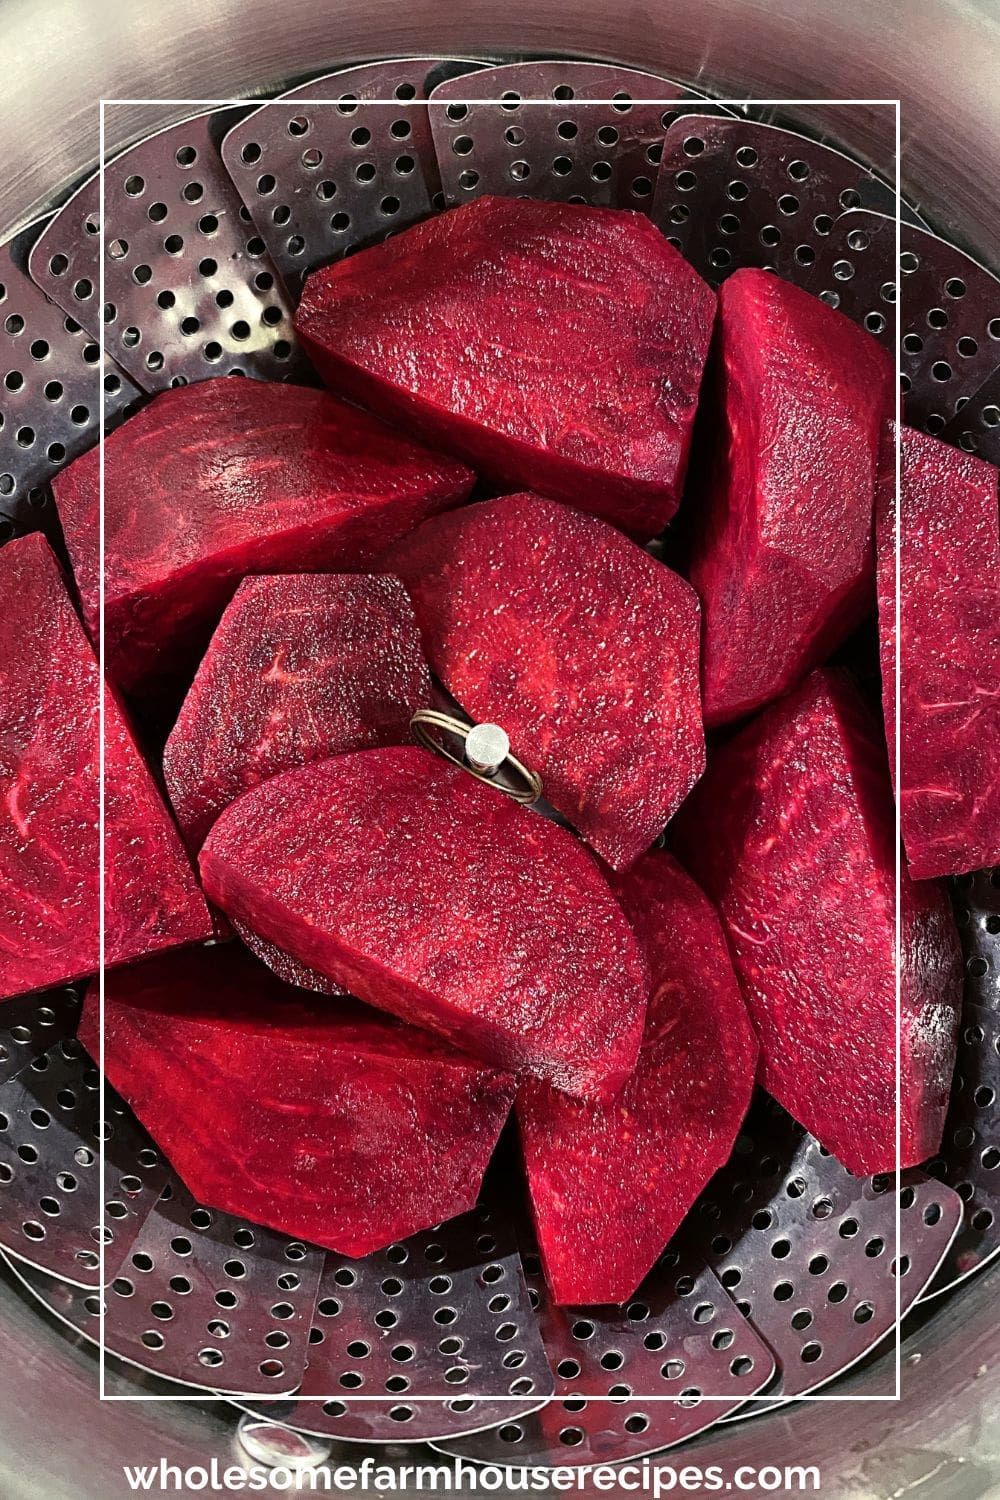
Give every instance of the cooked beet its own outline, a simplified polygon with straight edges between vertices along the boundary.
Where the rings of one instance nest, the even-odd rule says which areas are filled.
[[[349,1001],[313,1001],[284,985],[248,955],[233,946],[179,952],[107,976],[104,1061],[108,1079],[133,1108],[198,1202],[354,1257],[367,1254],[474,1207],[485,1168],[514,1098],[514,1079],[454,1050],[439,1039]],[[87,996],[79,1034],[93,1057],[99,1055],[99,1017],[95,988]]]
[[[245,379],[219,378],[164,392],[115,432],[105,442],[106,657],[110,677],[126,691],[193,663],[240,579],[249,574],[341,570],[364,567],[384,547],[432,513],[465,499],[474,477],[460,465],[438,457],[365,414],[317,390]],[[94,448],[54,480],[58,509],[81,596],[85,620],[95,640],[98,626],[99,451]]]
[[[72,607],[61,572],[45,541],[36,533],[0,549],[0,785],[0,882],[6,894],[0,919],[0,997],[78,978],[97,969],[99,962],[99,671],[93,652]],[[113,696],[105,694],[106,962],[116,964],[171,945],[205,939],[212,931],[207,909],[178,835]]]
[[[497,1066],[536,1074],[571,1092],[607,1096],[620,1087],[636,1062],[647,996],[646,968],[624,917],[594,861],[570,834],[423,750],[404,747],[355,753],[285,773],[242,795],[216,821],[200,854],[207,893],[224,911],[306,966],[319,971],[362,999],[445,1036]]]
[[[214,634],[166,746],[163,771],[174,809],[191,848],[198,850],[219,812],[243,791],[286,769],[345,752],[407,741],[412,713],[430,701],[431,685],[411,604],[399,580],[384,575],[290,575],[244,579]]]
[[[548,1283],[557,1303],[622,1303],[638,1288],[709,1178],[727,1160],[754,1086],[757,1044],[733,970],[718,916],[703,894],[667,853],[652,853],[612,883],[649,964],[652,991],[637,1068],[616,1101],[604,1105],[569,1098],[532,1079],[518,1093],[517,1112],[539,1244]]]
[[[741,717],[791,689],[859,624],[874,602],[872,528],[881,430],[893,407],[893,366],[871,335],[816,298],[766,272],[744,268],[724,282],[706,396],[704,442],[708,458],[691,504],[692,550],[690,576],[701,597],[704,614],[704,698],[706,723],[714,725]]]
[[[983,461],[917,431],[903,429],[901,445],[900,606],[902,648],[900,694],[900,822],[911,875],[916,879],[965,872],[1000,862],[1000,778],[996,753],[1000,738],[1000,532],[998,528],[998,471]],[[894,633],[896,586],[895,472],[881,489],[877,535],[883,690],[890,755],[895,764],[895,682]]]
[[[708,771],[675,823],[682,857],[721,910],[739,979],[762,1046],[762,1081],[779,1102],[853,1173],[863,1175],[895,1169],[895,846],[892,801],[883,746],[861,698],[847,677],[826,670],[812,674],[796,692],[773,706],[710,757]],[[951,1081],[960,999],[960,956],[948,900],[938,886],[910,882],[902,881],[901,1068],[901,1165],[913,1165],[933,1154],[939,1144]]]
[[[645,216],[637,213],[512,198],[482,197],[470,204],[439,215],[309,276],[295,322],[326,384],[457,454],[500,484],[528,488],[603,516],[644,539],[660,531],[677,508],[686,467],[697,397],[714,315],[715,295]]]
[[[704,768],[704,744],[699,701],[699,613],[696,595],[682,579],[603,522],[534,495],[521,494],[474,506],[448,517],[433,518],[388,553],[385,564],[403,577],[413,599],[431,667],[470,716],[504,726],[516,756],[542,777],[546,797],[615,869],[628,866],[658,835]]]

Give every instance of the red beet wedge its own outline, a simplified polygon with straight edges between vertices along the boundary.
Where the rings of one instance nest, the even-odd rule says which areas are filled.
[[[997,507],[998,477],[996,468],[920,432],[903,429],[901,445],[900,608],[902,649],[900,693],[900,822],[911,875],[918,879],[965,872],[1000,862],[1000,780],[997,757],[1000,740],[1000,536]],[[881,490],[877,534],[880,627],[887,736],[895,760],[895,673],[894,636],[896,585],[895,474],[889,473]]]
[[[365,566],[382,548],[434,512],[465,499],[473,476],[458,464],[440,458],[372,418],[319,391],[244,379],[220,378],[165,392],[109,437],[105,445],[106,651],[109,674],[126,692],[194,662],[241,578],[248,574],[340,570]],[[96,640],[98,625],[98,452],[95,448],[73,463],[55,481],[56,498],[89,629]]]
[[[297,960],[375,1005],[437,1032],[497,1066],[536,1074],[571,1092],[607,1096],[621,1087],[636,1062],[647,996],[647,970],[624,916],[595,863],[571,835],[423,750],[409,747],[353,753],[286,773],[247,793],[222,813],[201,850],[201,864],[208,895],[227,913]]]
[[[791,689],[860,623],[874,599],[872,529],[881,432],[894,400],[892,362],[872,337],[820,300],[764,271],[744,268],[723,283],[705,410],[706,463],[693,499],[690,577],[701,597],[704,614],[704,698],[706,723],[715,725],[744,716]]]
[[[397,578],[367,575],[290,575],[247,579],[240,586],[214,634],[166,746],[163,771],[174,809],[191,848],[198,850],[219,812],[243,791],[284,770],[343,752],[408,741],[412,712],[430,701],[431,685],[410,600]]]
[[[75,614],[56,560],[40,535],[32,535],[0,549],[0,788],[0,881],[5,897],[0,915],[0,997],[78,978],[99,968],[99,674],[93,651]],[[208,911],[178,835],[115,700],[105,694],[106,863],[105,914],[107,964],[119,963],[168,946],[207,938],[212,931]]]
[[[742,989],[761,1042],[762,1081],[779,1102],[857,1176],[895,1169],[895,848],[892,803],[884,750],[861,697],[846,676],[819,671],[718,750],[676,825],[681,855],[721,910]],[[901,1028],[902,1166],[914,1165],[932,1155],[939,1144],[951,1081],[960,997],[960,955],[948,900],[937,886],[910,882],[903,874]]]
[[[295,321],[325,383],[460,456],[498,483],[529,488],[603,516],[644,539],[658,532],[677,509],[687,461],[698,391],[714,317],[715,295],[644,215],[639,213],[511,198],[481,197],[311,275]]]
[[[732,967],[719,919],[707,899],[668,854],[652,852],[613,884],[650,966],[652,991],[638,1066],[617,1100],[604,1106],[570,1098],[533,1079],[521,1086],[517,1112],[537,1232],[547,1280],[557,1303],[621,1303],[636,1290],[709,1178],[727,1159],[751,1098],[758,1048]]]
[[[199,1202],[351,1256],[362,1256],[474,1207],[486,1166],[513,1101],[514,1079],[456,1051],[440,1040],[349,1001],[313,1001],[284,985],[249,956],[232,946],[179,952],[107,977],[104,1065],[111,1084],[124,1096]],[[93,1057],[99,1053],[97,995],[89,991],[79,1034]]]
[[[388,553],[384,564],[400,574],[411,592],[432,669],[471,716],[503,725],[515,755],[542,777],[546,797],[615,869],[629,865],[659,834],[705,766],[699,695],[699,614],[697,598],[686,582],[603,522],[534,495],[521,494],[474,506],[447,517],[433,518]]]

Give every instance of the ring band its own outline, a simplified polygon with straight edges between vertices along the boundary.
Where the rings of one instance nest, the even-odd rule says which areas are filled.
[[[448,714],[432,709],[419,709],[411,716],[410,727],[414,738],[427,749],[440,755],[479,780],[493,786],[522,805],[530,805],[542,796],[543,785],[540,777],[509,752],[496,771],[479,770],[468,762],[463,751],[457,753],[442,739],[442,735],[449,735],[460,741],[463,748],[472,728],[476,727]],[[513,772],[520,784],[512,784],[498,779],[503,771]]]

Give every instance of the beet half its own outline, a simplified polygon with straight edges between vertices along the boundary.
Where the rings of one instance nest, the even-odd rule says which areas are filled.
[[[693,539],[689,574],[704,608],[704,704],[706,724],[717,725],[743,716],[790,690],[858,625],[874,603],[872,528],[882,430],[893,409],[893,368],[886,354],[872,337],[825,303],[767,272],[744,268],[728,278],[722,289],[701,434],[709,457],[689,507]]]
[[[191,848],[197,851],[219,813],[240,793],[282,771],[340,753],[407,741],[412,712],[430,702],[431,684],[411,603],[397,578],[367,575],[289,575],[246,579],[240,585],[213,636],[165,748],[164,775],[176,815]]]
[[[699,695],[699,608],[694,591],[681,578],[602,521],[527,493],[469,507],[452,515],[433,518],[388,553],[383,564],[401,575],[413,600],[431,668],[470,716],[504,726],[516,756],[542,777],[545,795],[614,869],[627,867],[656,838],[705,767]]]
[[[439,1039],[348,1000],[323,1003],[287,987],[236,946],[181,951],[107,976],[104,1061],[108,1079],[133,1109],[199,1202],[350,1256],[362,1256],[474,1207],[486,1167],[514,1098],[514,1079],[458,1052]],[[93,1057],[100,1055],[97,992],[92,986],[84,1008],[80,1036]]]
[[[636,1062],[647,996],[647,970],[627,923],[596,864],[571,835],[423,750],[411,747],[358,752],[286,773],[245,794],[224,811],[207,837],[200,859],[207,894],[230,916],[297,960],[372,1004],[433,1030],[498,1067],[534,1073],[567,1090],[601,1097],[618,1091]]]
[[[761,1045],[761,1083],[856,1176],[896,1169],[895,841],[892,802],[884,749],[866,706],[846,675],[824,670],[810,675],[795,693],[775,704],[711,756],[707,773],[675,823],[680,854],[721,911],[736,969]],[[901,1053],[901,1165],[915,1165],[933,1154],[940,1141],[951,1083],[961,994],[959,946],[949,903],[938,886],[911,882],[902,872]]]
[[[1000,863],[1000,779],[997,748],[1000,743],[1000,542],[997,470],[981,460],[919,432],[903,428],[901,439],[900,584],[900,822],[910,873],[916,879],[960,873]],[[885,714],[891,757],[895,762],[895,622],[896,572],[895,471],[881,488],[877,531],[879,612]]]
[[[715,295],[645,216],[637,213],[523,199],[487,197],[430,219],[309,276],[296,318],[297,328],[326,384],[465,459],[479,472],[504,485],[527,488],[602,516],[644,540],[662,529],[678,506],[687,462],[698,392],[714,317]]]
[[[295,386],[223,377],[164,392],[110,436],[105,444],[106,658],[110,678],[128,693],[164,676],[179,680],[191,669],[240,579],[249,574],[351,570],[364,567],[388,544],[430,514],[466,499],[474,480],[471,473],[322,392]],[[98,540],[99,492],[98,449],[77,458],[55,481],[57,505],[90,633],[97,637],[99,577]]]
[[[72,606],[60,568],[43,538],[35,533],[0,548],[0,731],[0,880],[6,895],[0,920],[0,997],[80,978],[99,967],[100,852],[99,837],[100,676],[94,654]],[[211,931],[209,914],[180,839],[114,697],[105,692],[105,962],[120,963],[172,945],[207,938]]]
[[[637,1068],[616,1101],[603,1105],[570,1098],[533,1079],[522,1085],[517,1098],[517,1113],[537,1234],[547,1281],[557,1303],[622,1303],[638,1288],[709,1178],[726,1162],[750,1101],[755,1076],[757,1044],[733,970],[719,918],[705,896],[667,853],[653,852],[612,883],[650,966],[652,990]]]

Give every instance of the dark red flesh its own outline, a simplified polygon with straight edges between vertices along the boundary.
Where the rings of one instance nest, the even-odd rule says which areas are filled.
[[[612,883],[649,964],[652,990],[638,1066],[617,1100],[604,1105],[573,1099],[531,1079],[518,1092],[517,1113],[540,1250],[553,1299],[562,1304],[622,1303],[635,1292],[710,1177],[727,1160],[753,1091],[758,1047],[731,964],[719,918],[705,896],[667,853],[653,852]]]
[[[916,879],[960,873],[1000,863],[1000,547],[997,470],[981,460],[919,432],[903,428],[901,446],[900,607],[902,649],[900,693],[900,822],[910,873]],[[884,705],[891,758],[895,759],[895,671],[894,634],[896,590],[895,471],[890,465],[881,489],[877,532],[879,605]]]
[[[513,1072],[532,1072],[569,1091],[602,1097],[618,1091],[636,1063],[649,983],[644,962],[623,915],[595,862],[570,834],[425,751],[411,747],[358,752],[285,773],[246,793],[220,815],[200,852],[206,893],[226,912],[287,954],[372,1004],[443,1034],[457,1045]]]
[[[514,754],[542,777],[545,795],[614,869],[627,867],[656,838],[705,767],[699,693],[699,609],[691,586],[604,522],[527,493],[471,506],[450,516],[431,519],[388,553],[384,564],[400,574],[412,596],[431,668],[471,717],[500,724],[509,735]]]
[[[761,1080],[778,1101],[853,1173],[861,1175],[895,1170],[895,824],[884,745],[853,683],[838,672],[820,671],[756,719],[710,758],[708,771],[675,823],[680,855],[721,911],[738,975],[761,1045]],[[961,993],[958,941],[947,897],[937,885],[911,882],[902,871],[901,1069],[901,1166],[922,1162],[938,1148],[950,1089]]]
[[[309,276],[296,318],[296,326],[326,384],[461,457],[500,484],[531,489],[604,517],[643,539],[660,531],[677,508],[687,462],[698,392],[714,317],[715,295],[644,215],[639,213],[512,198],[485,197],[435,217]]]
[[[706,724],[716,725],[744,716],[790,690],[844,640],[872,608],[874,597],[872,530],[881,432],[893,408],[893,366],[872,336],[820,300],[764,271],[744,268],[723,283],[705,403],[704,444],[708,460],[689,506],[693,537],[690,576],[701,598],[704,615],[704,699]]]
[[[109,675],[125,692],[193,665],[240,580],[248,574],[353,570],[364,567],[387,545],[431,514],[466,499],[474,478],[466,468],[437,456],[371,417],[317,390],[245,379],[219,378],[164,392],[110,436],[105,444],[106,654]],[[94,640],[98,630],[98,451],[95,447],[55,479],[57,505],[81,597],[85,620]]]
[[[217,627],[165,748],[164,775],[175,813],[191,848],[197,851],[219,813],[240,793],[283,770],[345,752],[408,741],[411,714],[430,703],[431,683],[410,601],[397,578],[368,575],[290,575],[243,580]]]
[[[108,1080],[125,1097],[198,1202],[350,1256],[366,1255],[474,1207],[486,1166],[513,1101],[515,1080],[460,1053],[428,1033],[406,1027],[351,1000],[319,1001],[287,987],[249,956],[232,945],[179,952],[107,976],[104,1059]],[[96,987],[90,988],[79,1032],[92,1057],[99,1057],[99,1022]]]
[[[94,654],[72,606],[60,568],[42,536],[34,534],[3,546],[0,556],[0,798],[0,997],[82,977],[99,966],[99,833],[100,677]],[[182,843],[114,697],[105,693],[105,921],[106,963],[117,964],[172,945],[206,939],[211,933],[210,917]]]

